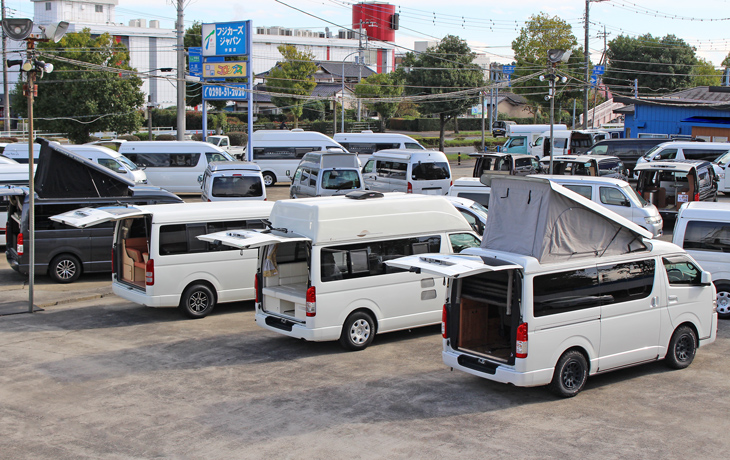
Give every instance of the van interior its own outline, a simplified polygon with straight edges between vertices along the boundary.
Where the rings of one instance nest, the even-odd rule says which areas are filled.
[[[147,218],[135,218],[131,219],[126,219],[122,221],[117,237],[117,245],[121,245],[122,250],[115,253],[121,254],[121,260],[114,262],[118,265],[113,267],[113,271],[118,274],[119,280],[141,288],[145,288],[145,280],[146,264],[149,259],[149,224]]]
[[[647,170],[640,173],[637,184],[637,189],[646,201],[656,206],[660,211],[665,210],[678,210],[682,203],[694,200],[696,192],[696,175],[695,170],[691,170],[689,173],[680,171],[666,170],[661,170],[655,171]]]
[[[515,339],[516,329],[520,322],[521,278],[516,270],[505,270],[485,273],[451,281],[456,283],[456,289],[452,289],[451,307],[448,320],[449,335],[452,347],[471,354],[513,364],[515,355]]]

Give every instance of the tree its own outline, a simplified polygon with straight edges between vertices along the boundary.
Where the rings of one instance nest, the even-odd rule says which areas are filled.
[[[609,42],[607,53],[608,65],[603,79],[610,85],[615,87],[614,91],[619,93],[626,92],[626,85],[633,85],[634,79],[638,79],[638,85],[640,89],[656,92],[670,92],[692,85],[692,66],[697,64],[697,59],[695,55],[695,48],[673,35],[668,35],[662,38],[653,37],[650,33],[636,38],[622,35]]]
[[[183,38],[184,42],[184,47],[186,50],[192,47],[200,47],[202,43],[202,23],[195,21],[192,26],[187,29]],[[202,86],[200,83],[186,82],[186,104],[189,106],[196,106],[202,104]],[[213,100],[206,103],[218,110],[222,110],[227,106],[227,101]],[[233,82],[233,78],[227,80]],[[186,62],[186,68],[189,66]],[[239,81],[239,79],[235,79],[235,81]]]
[[[54,61],[55,71],[38,82],[38,95],[34,102],[34,116],[37,129],[66,133],[71,141],[78,143],[89,142],[90,133],[99,131],[134,132],[141,127],[143,119],[140,110],[145,102],[141,89],[142,79],[128,73],[97,70],[61,61]],[[88,28],[80,32],[65,35],[59,43],[39,42],[36,48],[42,53],[46,52],[60,55],[66,58],[119,69],[132,70],[129,66],[129,54],[127,48],[107,33],[93,38]],[[13,105],[22,115],[27,117],[27,99],[22,96],[22,91],[16,88]]]
[[[360,98],[387,98],[400,96],[403,92],[403,87],[399,85],[394,74],[379,74],[375,73],[363,80],[355,86],[355,93]],[[386,122],[389,118],[393,117],[399,106],[399,102],[366,102],[365,105],[368,109],[378,113],[380,119],[381,131],[385,131]]]
[[[465,41],[456,36],[446,35],[437,46],[422,53],[407,53],[396,77],[401,77],[406,84],[405,93],[412,95],[440,95],[483,86],[484,82],[483,70],[472,62],[475,56]],[[423,114],[438,114],[440,121],[440,134],[439,147],[443,152],[444,146],[444,130],[447,122],[461,114],[474,105],[478,104],[479,98],[478,94],[474,93],[466,95],[462,93],[450,98],[437,98],[427,99],[419,103],[419,111]],[[403,68],[409,68],[410,72],[405,72]]]
[[[560,73],[569,75],[573,78],[566,84],[556,87],[555,103],[565,105],[572,104],[572,99],[580,99],[580,94],[584,87],[584,56],[582,47],[578,47],[578,42],[572,31],[572,27],[565,21],[557,16],[550,17],[547,13],[541,12],[540,14],[531,16],[516,39],[512,43],[512,48],[514,53],[516,69],[512,78],[517,79],[546,69],[548,64],[547,57],[549,49],[571,50],[571,54],[567,64],[561,64],[559,68]],[[549,85],[547,81],[541,82],[535,77],[522,82],[512,83],[514,90],[530,101],[535,108],[536,116],[545,101]]]
[[[313,61],[314,55],[309,52],[300,52],[294,45],[281,45],[277,48],[285,60],[277,64],[269,73],[266,86],[270,92],[304,96],[310,96],[316,85],[314,77],[317,67]],[[307,102],[303,99],[290,97],[272,96],[272,102],[278,107],[283,108],[293,116],[295,127],[298,127],[298,121],[303,112],[303,105]]]
[[[692,68],[692,86],[719,86],[721,83],[722,71],[716,70],[712,62],[700,57],[697,57],[698,62],[696,66]]]

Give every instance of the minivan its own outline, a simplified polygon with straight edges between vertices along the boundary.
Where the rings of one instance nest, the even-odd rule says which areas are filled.
[[[305,154],[295,172],[290,188],[290,198],[299,198],[323,196],[342,195],[354,190],[364,190],[364,183],[360,169],[360,165],[357,154],[347,152],[337,149],[332,149],[327,151],[313,152]]]
[[[50,217],[54,221],[75,227],[92,229],[99,224],[116,222],[113,238],[112,288],[115,294],[127,300],[149,307],[178,307],[182,314],[191,318],[201,318],[208,315],[218,303],[248,300],[255,298],[253,282],[257,265],[257,250],[237,250],[229,246],[218,245],[198,240],[197,236],[213,232],[235,229],[265,229],[264,222],[269,216],[273,203],[261,201],[246,202],[190,203],[167,205],[107,207],[101,209],[85,208]]]
[[[219,161],[233,161],[232,157],[221,149],[206,142],[196,141],[137,141],[121,143],[118,151],[138,166],[144,168],[149,183],[174,193],[191,194],[200,194],[200,179],[210,162]]]
[[[600,204],[621,216],[648,230],[655,239],[663,235],[663,220],[656,206],[646,201],[632,189],[629,183],[623,180],[606,177],[547,175],[541,175],[540,177],[556,182],[594,202]]]
[[[697,348],[714,342],[717,335],[717,316],[714,305],[716,294],[710,273],[702,270],[687,252],[673,244],[655,239],[644,229],[552,181],[530,177],[498,176],[489,183],[493,191],[490,213],[481,247],[467,249],[458,255],[420,254],[387,262],[392,266],[425,276],[446,276],[449,280],[442,321],[442,358],[446,366],[489,380],[525,387],[546,385],[560,397],[573,397],[583,389],[589,376],[663,359],[670,368],[685,369],[694,359]]]
[[[460,213],[444,197],[355,191],[345,196],[339,196],[277,201],[271,211],[269,232],[238,231],[220,232],[200,237],[204,241],[226,244],[239,248],[259,248],[259,267],[256,276],[256,323],[269,331],[308,341],[338,341],[348,350],[363,350],[370,344],[376,334],[438,324],[446,287],[443,278],[416,274],[388,267],[384,262],[401,256],[428,252],[453,253],[479,245],[480,240]]]
[[[421,151],[397,149],[398,150],[382,150],[373,154],[362,169],[365,186],[368,190],[386,192],[397,191],[411,193],[437,195],[445,195],[452,183],[450,166],[447,157],[443,152],[426,150]]]
[[[206,202],[217,201],[248,200],[266,200],[266,190],[260,168],[254,163],[242,161],[225,161],[223,162],[213,162],[209,163],[201,179],[201,200]]]
[[[706,161],[690,160],[671,160],[667,161],[655,161],[637,164],[635,170],[638,175],[636,190],[644,199],[657,206],[664,219],[676,217],[678,210],[683,203],[695,201],[717,201],[717,191],[718,181],[712,164]]]
[[[698,202],[684,203],[680,208],[674,229],[672,242],[685,250],[706,270],[710,272],[717,292],[717,307],[718,317],[724,319],[730,319],[730,203]]]

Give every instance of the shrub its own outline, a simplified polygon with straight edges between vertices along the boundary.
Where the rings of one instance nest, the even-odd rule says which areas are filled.
[[[168,134],[160,134],[162,135],[158,135],[155,139],[157,141],[172,141],[177,140],[177,136],[176,135]]]
[[[247,145],[248,140],[248,136],[246,132],[230,132],[226,134],[230,137],[229,138],[232,145],[240,146]]]
[[[139,141],[141,140],[139,136],[131,134],[124,134],[126,135],[118,136],[118,139],[129,141]]]

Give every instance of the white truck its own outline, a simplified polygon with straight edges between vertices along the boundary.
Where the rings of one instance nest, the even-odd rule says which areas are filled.
[[[242,159],[245,151],[245,146],[240,146],[232,145],[228,136],[224,135],[212,135],[206,137],[206,141],[224,150],[232,156],[237,159]]]

